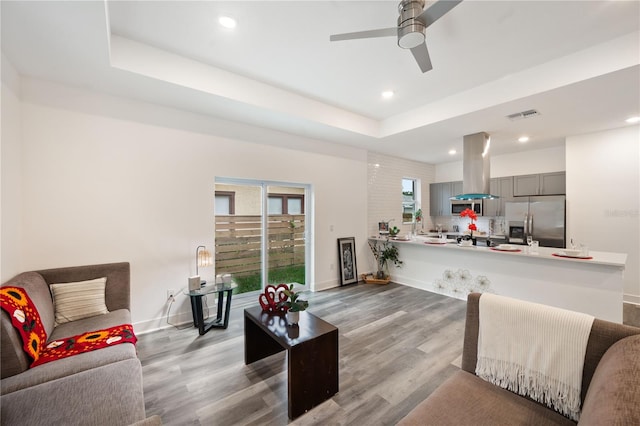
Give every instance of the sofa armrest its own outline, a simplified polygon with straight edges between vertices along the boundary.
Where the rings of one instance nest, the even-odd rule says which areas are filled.
[[[465,329],[461,367],[463,370],[475,375],[475,371],[477,362],[477,358],[479,326],[479,302],[481,294],[479,293],[470,293],[468,296]]]
[[[59,268],[36,271],[43,277],[48,284],[74,282],[89,280],[102,277],[107,277],[105,292],[105,300],[108,311],[114,311],[120,309],[125,309],[130,310],[130,264],[126,262]]]
[[[595,319],[593,323],[587,346],[583,371],[581,400],[584,401],[594,374],[603,356],[613,344],[629,336],[640,334],[640,328],[620,324],[598,319]]]
[[[621,339],[615,343],[605,352],[597,366],[585,398],[580,419],[578,424],[583,426],[640,424],[640,393],[638,389],[640,378],[640,334]]]

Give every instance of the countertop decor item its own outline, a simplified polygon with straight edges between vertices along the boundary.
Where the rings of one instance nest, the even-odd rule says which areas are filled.
[[[279,312],[287,312],[281,305],[287,298],[286,292],[290,288],[285,284],[280,284],[276,286],[270,284],[265,287],[264,292],[259,295],[259,302],[264,312],[276,313]]]
[[[305,300],[299,298],[302,292],[303,291],[294,291],[294,284],[290,284],[288,288],[284,292],[287,298],[283,301],[277,305],[285,310],[288,324],[298,324],[299,320],[299,313],[306,310],[309,305],[309,301]]]
[[[463,239],[468,240],[472,240],[474,246],[476,242],[476,241],[473,237],[473,231],[477,231],[477,227],[474,221],[477,220],[477,214],[472,210],[468,208],[467,208],[460,213],[460,217],[468,217],[470,220],[468,227],[470,234],[463,237]]]

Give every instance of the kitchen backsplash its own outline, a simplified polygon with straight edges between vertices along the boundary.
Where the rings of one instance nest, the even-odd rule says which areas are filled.
[[[488,217],[479,217],[475,222],[479,233],[484,233],[494,235],[502,235],[506,234],[506,223],[503,217],[490,218]],[[447,230],[449,232],[454,232],[454,226],[458,225],[459,232],[464,232],[468,230],[468,226],[471,221],[467,218],[462,218],[458,216],[444,216],[440,217],[432,217],[433,227],[429,229],[436,229],[437,224],[441,224],[443,230]]]

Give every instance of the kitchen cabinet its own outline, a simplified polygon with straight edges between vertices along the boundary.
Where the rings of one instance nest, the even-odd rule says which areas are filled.
[[[505,201],[513,196],[513,184],[514,180],[513,177],[503,177],[501,178],[494,178],[490,179],[490,194],[497,196],[501,198],[490,200],[483,200],[483,216],[493,217],[504,216],[505,212]]]
[[[457,181],[455,182],[450,182],[434,183],[430,184],[430,209],[429,207],[430,216],[451,216],[450,199],[451,197],[462,193],[462,181]]]
[[[566,176],[565,172],[557,172],[555,173],[546,173],[540,175],[540,183],[541,187],[540,191],[540,195],[566,195]]]
[[[430,184],[430,216],[434,217],[437,216],[444,216],[447,209],[445,211],[445,204],[442,200],[450,198],[451,190],[451,182],[446,182],[444,183],[436,183]],[[448,212],[445,214],[449,214]]]
[[[553,195],[564,195],[566,191],[566,179],[565,172],[556,172],[550,173],[514,176],[513,179],[513,196],[519,196]]]

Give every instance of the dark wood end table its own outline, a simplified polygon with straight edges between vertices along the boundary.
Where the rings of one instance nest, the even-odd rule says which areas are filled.
[[[301,312],[298,326],[288,326],[284,314],[275,314],[263,313],[261,307],[245,308],[244,315],[245,349],[245,364],[249,364],[277,353],[283,350],[287,350],[288,368],[288,416],[292,420],[330,398],[338,392],[338,328],[308,312]]]

